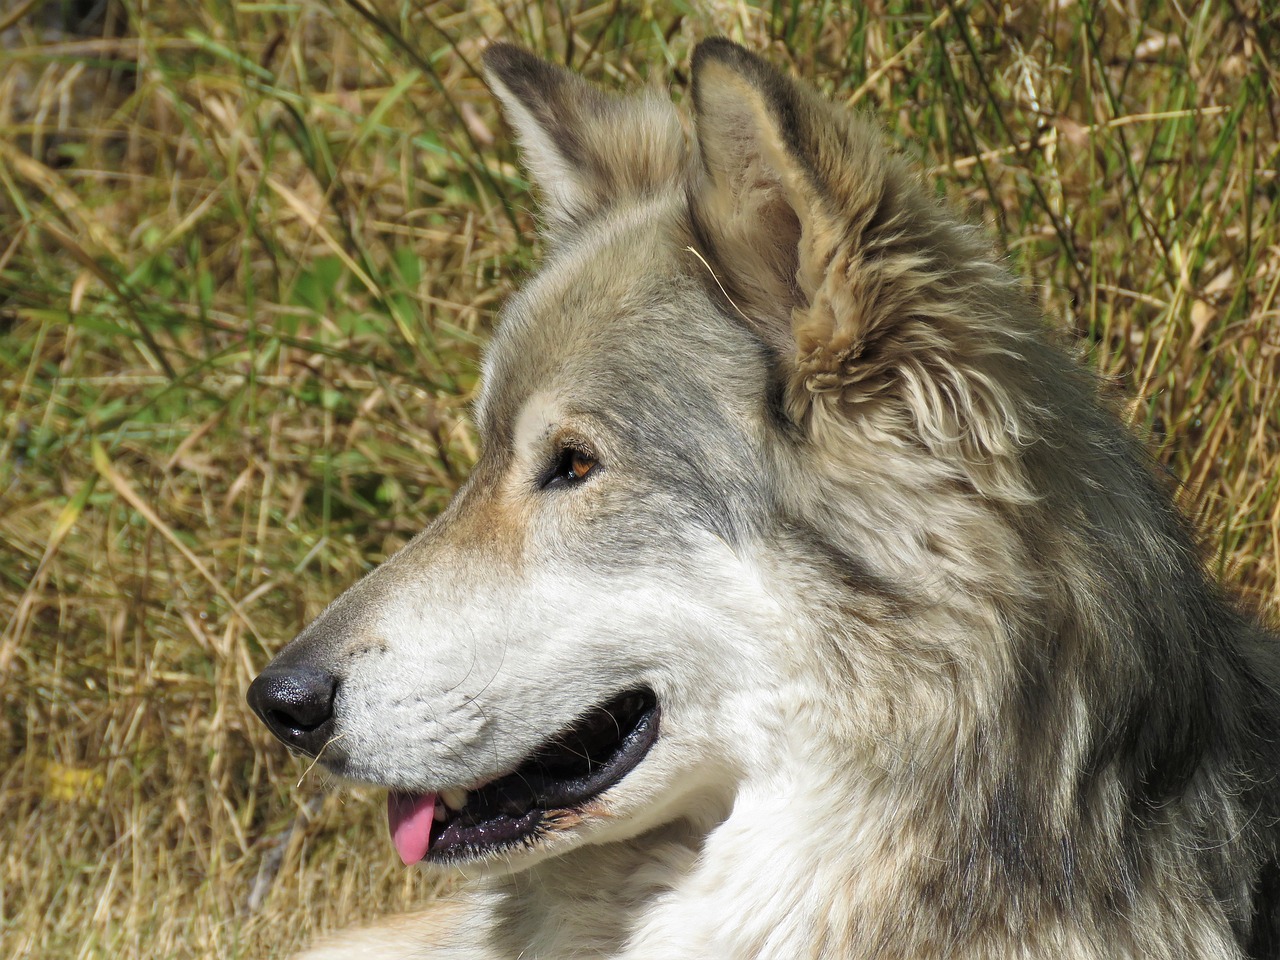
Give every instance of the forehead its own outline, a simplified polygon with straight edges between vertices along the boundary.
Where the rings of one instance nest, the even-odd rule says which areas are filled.
[[[604,217],[555,250],[535,276],[509,301],[486,355],[476,413],[481,430],[492,439],[509,429],[529,395],[552,388],[569,404],[630,379],[643,378],[652,366],[681,366],[699,338],[694,326],[677,320],[701,314],[703,324],[718,322],[714,309],[688,267],[697,260],[681,244],[682,225],[675,204],[660,199]]]

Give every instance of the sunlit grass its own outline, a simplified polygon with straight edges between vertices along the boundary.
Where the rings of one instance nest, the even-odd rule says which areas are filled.
[[[1260,0],[1174,5],[1130,0],[1024,3],[709,3],[421,4],[406,8],[316,4],[108,4],[106,19],[74,24],[75,4],[38,5],[0,37],[0,845],[0,955],[49,957],[270,956],[329,928],[416,903],[430,893],[391,853],[377,794],[330,796],[250,718],[242,694],[257,668],[333,595],[427,523],[465,476],[476,450],[466,415],[481,347],[502,298],[534,263],[532,201],[475,65],[484,37],[514,37],[614,89],[660,77],[683,99],[693,41],[726,32],[878,119],[948,201],[966,206],[1098,368],[1176,478],[1212,561],[1255,605],[1280,614],[1280,291],[1278,21]]]

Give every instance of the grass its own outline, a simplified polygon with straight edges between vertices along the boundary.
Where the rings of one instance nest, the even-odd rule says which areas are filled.
[[[277,956],[322,930],[420,902],[432,892],[391,854],[377,793],[326,796],[318,779],[271,741],[242,702],[255,670],[334,594],[420,529],[448,498],[476,455],[465,411],[495,307],[535,262],[529,193],[474,64],[484,37],[516,38],[613,89],[660,77],[683,99],[692,42],[714,32],[736,37],[878,119],[942,194],[979,217],[1057,323],[1074,331],[1175,477],[1213,565],[1257,608],[1280,615],[1280,71],[1280,20],[1264,0],[990,2],[786,2],[389,4],[112,2],[86,22],[87,3],[13,4],[0,21],[0,287],[0,955],[49,958]]]

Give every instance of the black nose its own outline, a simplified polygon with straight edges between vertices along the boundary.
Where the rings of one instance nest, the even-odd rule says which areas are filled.
[[[317,755],[333,734],[333,708],[337,679],[324,671],[308,666],[270,666],[253,681],[247,693],[248,704],[274,734],[287,745],[313,756]]]

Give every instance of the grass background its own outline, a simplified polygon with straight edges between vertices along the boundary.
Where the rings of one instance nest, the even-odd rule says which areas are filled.
[[[1180,500],[1202,529],[1207,561],[1269,615],[1280,613],[1280,182],[1279,18],[1271,0],[1158,0],[751,2],[367,3],[0,0],[0,957],[274,957],[322,930],[407,906],[431,894],[392,854],[377,792],[331,795],[252,720],[242,694],[258,668],[336,593],[421,528],[449,497],[476,454],[466,415],[480,348],[501,299],[536,262],[531,199],[475,65],[485,37],[515,38],[613,89],[660,81],[685,98],[691,44],[715,32],[746,42],[842,101],[874,114],[942,196],[988,223],[993,241],[1126,400],[1126,410],[1180,482]]]

